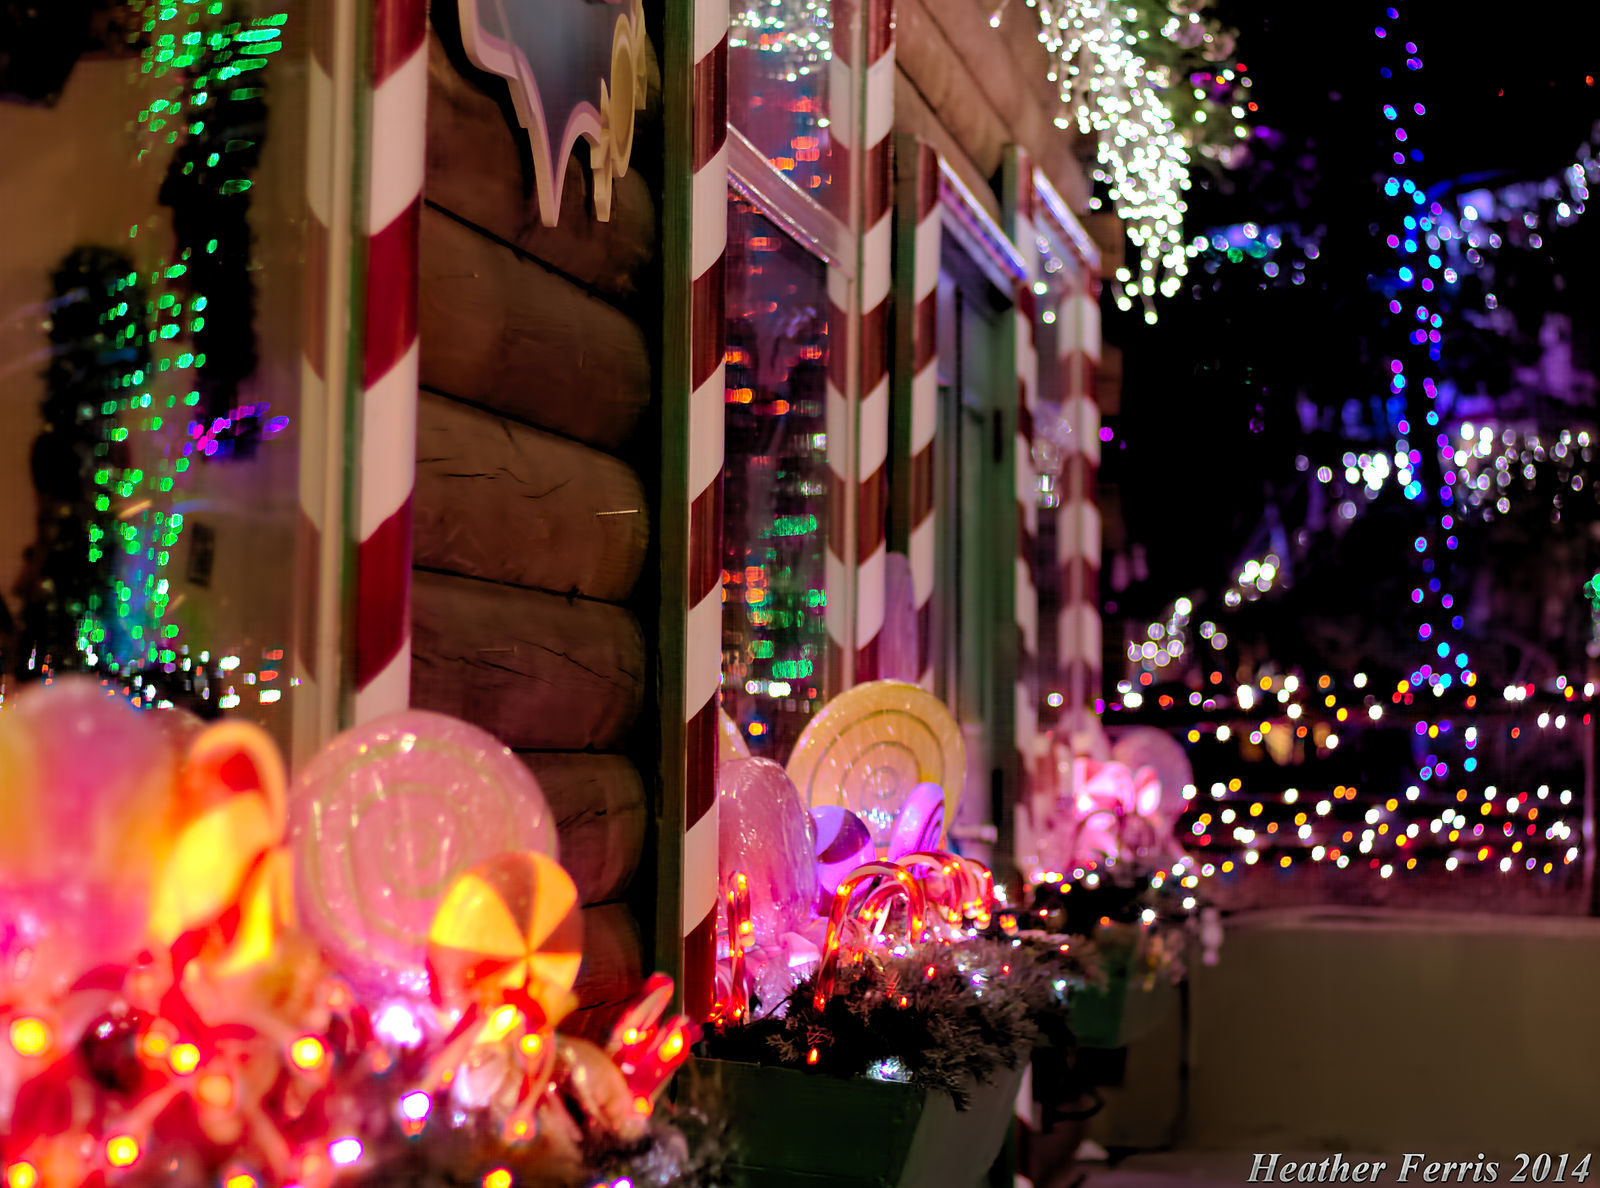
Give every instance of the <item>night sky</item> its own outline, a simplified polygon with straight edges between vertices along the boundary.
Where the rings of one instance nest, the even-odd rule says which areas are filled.
[[[1414,120],[1412,144],[1426,153],[1410,173],[1432,193],[1552,175],[1569,163],[1600,115],[1600,4],[1511,5],[1437,0],[1400,0],[1401,21],[1386,20],[1384,9],[1397,0],[1310,5],[1271,0],[1245,0],[1219,7],[1219,16],[1239,28],[1238,55],[1254,81],[1256,148],[1245,168],[1226,173],[1209,163],[1196,169],[1185,229],[1187,237],[1247,221],[1297,228],[1320,246],[1301,286],[1263,285],[1259,274],[1224,266],[1213,279],[1194,268],[1179,295],[1159,301],[1160,323],[1147,328],[1138,313],[1108,315],[1106,337],[1124,350],[1123,416],[1107,418],[1116,435],[1105,451],[1101,477],[1117,486],[1129,538],[1146,548],[1150,579],[1116,595],[1120,613],[1149,617],[1186,590],[1220,590],[1270,503],[1280,502],[1293,519],[1294,456],[1306,448],[1294,407],[1302,390],[1318,401],[1373,394],[1372,362],[1381,352],[1381,300],[1367,280],[1382,265],[1378,226],[1387,219],[1381,188],[1393,146],[1380,108],[1413,90],[1427,101],[1427,118]],[[1384,80],[1378,70],[1394,51],[1373,35],[1378,23],[1394,26],[1389,37],[1416,40],[1425,68],[1407,78]],[[1589,215],[1581,243],[1592,248],[1595,215]]]

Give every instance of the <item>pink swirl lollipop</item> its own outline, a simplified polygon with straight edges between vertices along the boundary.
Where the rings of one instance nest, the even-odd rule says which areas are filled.
[[[427,996],[426,941],[439,899],[456,875],[505,851],[532,851],[557,857],[555,825],[540,786],[525,766],[492,736],[477,727],[444,715],[410,709],[355,728],[335,738],[307,764],[290,795],[290,813],[297,899],[304,928],[318,940],[343,975],[363,994],[377,996],[399,991],[418,998]]]
[[[945,799],[943,790],[939,784],[925,782],[917,785],[908,795],[894,823],[887,846],[887,858],[893,862],[906,854],[921,851],[938,851],[943,845]]]

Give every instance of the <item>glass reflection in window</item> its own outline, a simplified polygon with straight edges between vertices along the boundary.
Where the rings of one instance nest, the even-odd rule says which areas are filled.
[[[63,46],[46,4],[24,10],[12,32],[24,51],[0,59],[0,142],[8,146],[0,199],[14,233],[0,240],[0,691],[62,672],[90,672],[143,703],[174,703],[207,717],[231,711],[259,720],[289,745],[302,435],[309,397],[302,387],[308,331],[320,335],[305,307],[308,28],[279,0],[159,4],[128,0],[99,9],[86,46]]]
[[[836,0],[731,0],[729,46],[730,122],[752,142],[774,166],[804,192],[828,205],[834,165],[829,89],[835,29],[849,30],[848,6]]]
[[[724,657],[723,709],[737,722],[753,753],[785,761],[797,736],[828,694],[825,567],[828,485],[825,382],[829,347],[825,266],[737,196],[731,198],[727,298],[726,452],[722,547],[724,587],[723,647]]]

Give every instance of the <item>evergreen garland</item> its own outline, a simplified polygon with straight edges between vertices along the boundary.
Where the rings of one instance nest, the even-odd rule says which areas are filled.
[[[981,937],[951,945],[924,945],[901,955],[876,954],[840,969],[833,994],[817,1009],[815,977],[805,980],[790,994],[782,1018],[769,1016],[707,1034],[700,1053],[715,1058],[795,1068],[843,1077],[874,1076],[947,1092],[964,1109],[971,1084],[991,1082],[1003,1070],[1016,1068],[1039,1046],[1070,1054],[1074,1045],[1067,1010],[1068,994],[1094,976],[1065,937],[1034,934],[1014,937]]]

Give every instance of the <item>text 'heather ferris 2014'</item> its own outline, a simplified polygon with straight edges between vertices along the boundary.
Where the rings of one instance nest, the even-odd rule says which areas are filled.
[[[1252,1183],[1375,1183],[1381,1181],[1397,1183],[1499,1183],[1504,1169],[1507,1183],[1583,1183],[1588,1179],[1592,1154],[1551,1153],[1517,1154],[1503,1170],[1501,1161],[1488,1159],[1480,1152],[1474,1160],[1436,1160],[1423,1153],[1406,1153],[1399,1157],[1391,1177],[1384,1177],[1392,1162],[1383,1160],[1350,1161],[1340,1153],[1318,1159],[1286,1160],[1281,1153],[1255,1153],[1248,1181]]]

